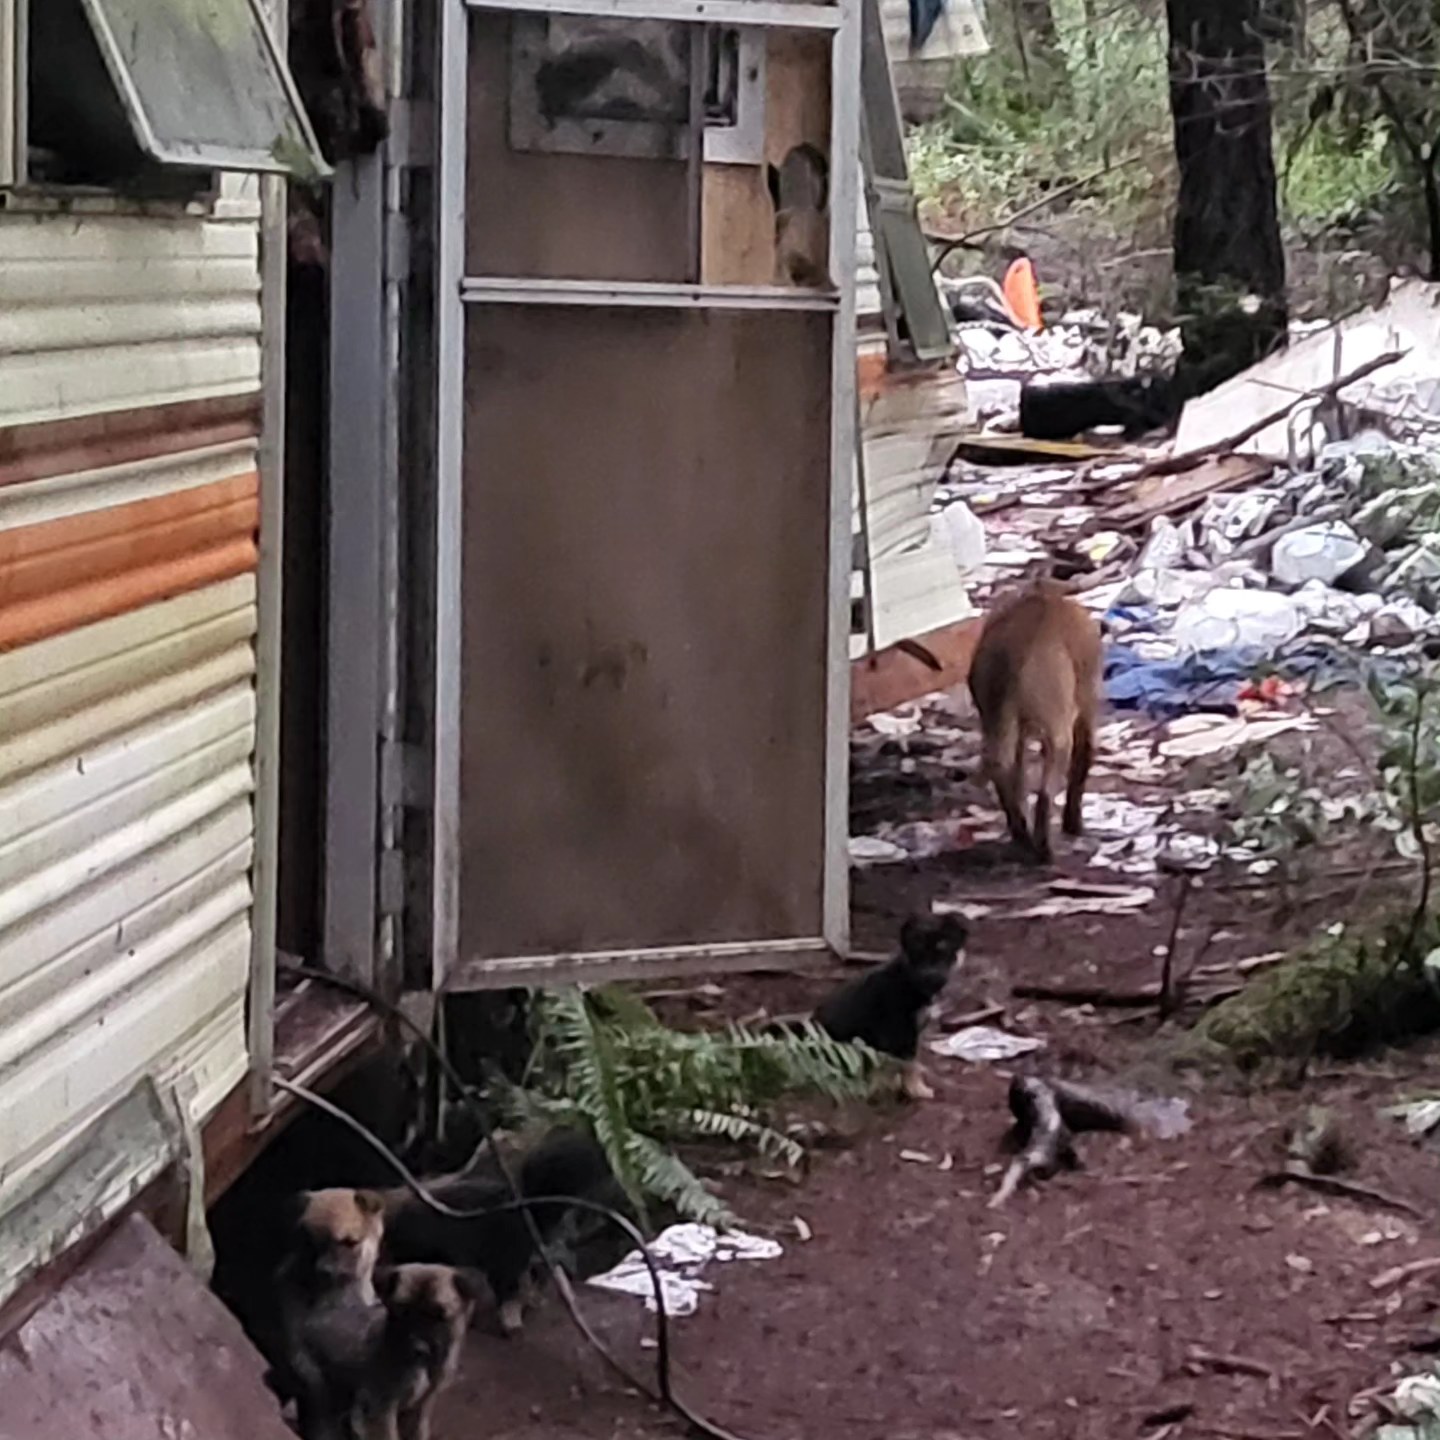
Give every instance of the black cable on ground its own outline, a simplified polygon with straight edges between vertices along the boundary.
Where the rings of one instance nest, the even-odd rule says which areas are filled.
[[[660,1274],[644,1237],[632,1221],[612,1207],[576,1197],[524,1197],[497,1144],[482,1105],[477,1104],[476,1113],[483,1135],[482,1146],[487,1144],[513,1200],[467,1212],[455,1209],[429,1191],[387,1144],[353,1116],[323,1096],[281,1076],[273,1076],[272,1084],[347,1126],[387,1162],[416,1197],[439,1214],[452,1219],[478,1219],[487,1214],[517,1211],[524,1215],[532,1241],[580,1334],[628,1384],[670,1409],[696,1431],[715,1440],[741,1440],[737,1436],[692,1411],[674,1391],[670,1368],[669,1320]],[[567,1277],[554,1262],[535,1219],[534,1210],[545,1204],[566,1206],[600,1216],[621,1230],[638,1248],[652,1283],[657,1319],[656,1388],[643,1383],[620,1362],[583,1318]],[[283,971],[346,991],[408,1028],[422,1042],[461,1097],[480,1102],[484,1093],[466,1081],[430,1035],[398,1006],[364,984],[305,965],[281,964]]]

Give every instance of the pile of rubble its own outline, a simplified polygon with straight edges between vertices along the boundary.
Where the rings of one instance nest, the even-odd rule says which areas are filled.
[[[1422,646],[1440,638],[1440,328],[1431,286],[1398,286],[1390,304],[1319,333],[1310,325],[1289,351],[1187,409],[1172,447],[1126,447],[1100,436],[1056,462],[1023,464],[1023,440],[991,462],[985,444],[1010,424],[1003,418],[960,453],[934,505],[973,592],[981,602],[1025,574],[1058,566],[1081,585],[1086,603],[1103,616],[1111,643],[1106,687],[1112,703],[1165,715],[1213,707],[1217,697],[1232,698],[1262,661],[1311,677],[1338,654]],[[1127,373],[1169,361],[1169,338],[1130,323],[1121,328],[1133,338]],[[1052,350],[1073,356],[1076,373],[1087,373],[1082,326],[1047,337]],[[1352,356],[1372,373],[1331,396],[1316,393]],[[1008,337],[1033,349],[1041,337]],[[1227,445],[1225,427],[1241,439]]]

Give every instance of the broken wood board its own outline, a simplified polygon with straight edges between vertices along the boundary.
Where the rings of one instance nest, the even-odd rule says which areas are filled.
[[[890,646],[851,664],[851,718],[854,723],[872,714],[889,710],[934,692],[965,684],[983,620],[977,616],[913,638],[941,665],[938,672],[917,657]]]
[[[1080,463],[1092,461],[1142,460],[1144,456],[1131,447],[1120,445],[1105,447],[1078,441],[1042,441],[1016,435],[989,435],[971,434],[964,437],[959,452],[963,458],[982,465],[1027,464],[1037,462],[1065,462]]]
[[[1171,515],[1195,505],[1212,494],[1243,488],[1268,476],[1272,468],[1269,461],[1245,455],[1230,455],[1202,461],[1189,471],[1170,475],[1153,475],[1139,481],[1130,497],[1103,510],[1096,521],[1102,528],[1123,530],[1144,529],[1157,517]]]

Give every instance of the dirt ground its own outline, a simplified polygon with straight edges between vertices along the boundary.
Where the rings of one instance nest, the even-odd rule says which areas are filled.
[[[844,1143],[818,1150],[803,1184],[733,1175],[719,1186],[750,1228],[782,1240],[780,1260],[711,1267],[715,1291],[674,1327],[676,1385],[695,1409],[744,1440],[794,1440],[819,1434],[853,1440],[976,1440],[1015,1435],[1073,1440],[1125,1437],[1345,1437],[1370,1414],[1364,1393],[1385,1381],[1391,1364],[1440,1331],[1430,1313],[1440,1271],[1377,1288],[1384,1271],[1440,1253],[1438,1228],[1377,1205],[1255,1185],[1283,1161],[1286,1130],[1311,1103],[1333,1107],[1355,1154],[1351,1178],[1432,1215],[1440,1165],[1377,1111],[1435,1074],[1434,1044],[1314,1071],[1300,1088],[1245,1092],[1235,1083],[1184,1077],[1154,1063],[1158,1022],[1150,1012],[1015,1001],[1017,982],[1135,987],[1152,982],[1174,918],[1174,881],[1154,881],[1157,897],[1142,913],[1005,920],[1004,909],[1044,891],[1044,881],[1005,863],[977,865],[981,845],[935,859],[859,871],[855,892],[857,946],[887,947],[903,915],[938,898],[990,902],[995,914],[975,924],[968,963],[948,992],[938,1023],[1000,1004],[1005,1028],[1045,1039],[1045,1050],[1007,1066],[932,1059],[933,1103],[875,1108],[843,1118]],[[582,1344],[554,1296],[543,1299],[522,1339],[474,1335],[461,1378],[443,1403],[434,1440],[615,1436],[676,1433],[676,1425],[633,1394]],[[1170,1142],[1086,1137],[1081,1170],[1020,1193],[1004,1210],[987,1208],[1003,1163],[1007,1083],[1015,1067],[1139,1085],[1188,1099],[1194,1127]],[[1288,898],[1250,883],[1194,891],[1178,941],[1182,957],[1205,945],[1207,966],[1281,949],[1348,911],[1357,895],[1327,873]],[[974,775],[921,776],[894,751],[859,760],[855,822],[953,811]],[[671,1000],[696,1019],[795,1011],[812,1004],[834,977],[760,977],[726,981],[722,993]],[[580,1287],[586,1318],[629,1365],[654,1373],[642,1304]],[[1059,863],[1071,876],[1086,875],[1084,856],[1071,851]]]

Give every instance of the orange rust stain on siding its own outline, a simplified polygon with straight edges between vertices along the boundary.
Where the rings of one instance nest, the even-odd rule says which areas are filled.
[[[10,649],[255,570],[258,561],[257,534],[259,515],[258,474],[252,473],[203,486],[0,533],[0,649]]]

